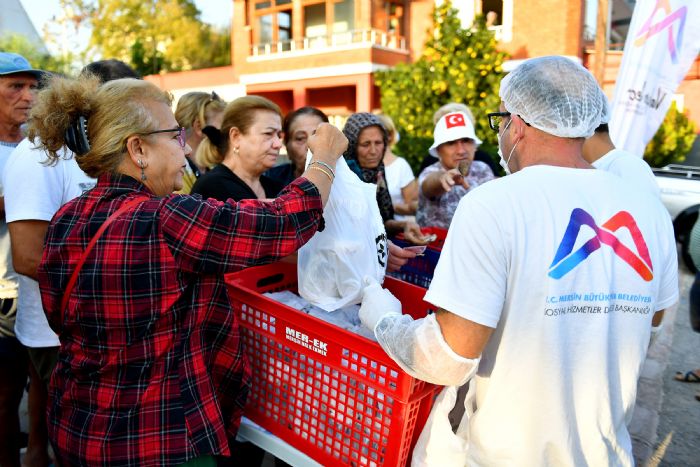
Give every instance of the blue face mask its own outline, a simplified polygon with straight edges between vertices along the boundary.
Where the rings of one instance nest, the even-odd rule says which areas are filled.
[[[509,162],[516,147],[519,142],[519,139],[513,147],[510,152],[507,160],[504,159],[501,148],[501,135],[505,133],[509,127],[512,122],[512,117],[504,128],[502,133],[499,133],[497,137],[499,149],[498,150],[499,159],[499,163],[504,170],[507,175],[511,174],[511,171],[509,167]]]

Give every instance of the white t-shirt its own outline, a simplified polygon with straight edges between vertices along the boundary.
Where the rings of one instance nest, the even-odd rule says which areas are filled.
[[[18,286],[19,276],[14,270],[12,260],[10,238],[5,216],[0,216],[0,299],[13,298],[17,298],[18,294]],[[15,148],[9,143],[0,144],[0,182],[8,160],[10,155]],[[4,196],[4,186],[0,183],[0,196]]]
[[[415,177],[411,168],[407,161],[401,157],[397,157],[396,160],[389,165],[385,165],[385,176],[388,190],[394,205],[405,202],[404,201],[401,190],[413,181]],[[405,220],[407,216],[395,214],[394,218],[397,220]]]
[[[648,164],[641,158],[621,149],[613,149],[592,164],[595,168],[610,172],[632,183],[638,183],[640,187],[660,197],[660,190],[654,174]]]
[[[631,442],[626,426],[635,403],[637,379],[646,354],[653,312],[673,305],[678,299],[677,257],[672,224],[662,204],[654,196],[606,171],[534,166],[476,188],[460,202],[425,300],[495,331],[484,349],[476,378],[476,411],[470,420],[470,441],[467,465],[512,466],[633,465]]]
[[[89,177],[80,169],[72,155],[69,159],[61,158],[55,166],[45,166],[46,156],[44,152],[34,148],[30,141],[25,138],[12,154],[6,166],[3,177],[3,183],[5,187],[5,205],[7,223],[22,220],[35,220],[50,221],[61,206],[94,186],[96,181]],[[19,297],[15,331],[17,337],[23,345],[30,347],[53,347],[59,345],[58,337],[50,328],[42,307],[38,283],[27,276],[19,275]]]

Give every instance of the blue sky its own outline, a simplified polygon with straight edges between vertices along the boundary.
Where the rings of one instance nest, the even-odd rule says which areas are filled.
[[[32,21],[39,34],[42,35],[43,28],[44,24],[51,21],[52,17],[61,13],[59,0],[20,0]],[[228,25],[231,19],[233,0],[195,0],[194,2],[202,13],[201,18],[204,22],[217,25]]]

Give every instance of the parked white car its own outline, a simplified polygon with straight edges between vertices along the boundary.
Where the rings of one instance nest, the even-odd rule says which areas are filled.
[[[681,253],[684,263],[691,271],[697,272],[688,252],[690,231],[698,217],[698,212],[700,208],[700,167],[696,167],[672,164],[664,167],[652,169],[656,177],[657,182],[660,188],[662,201],[672,217],[676,240],[681,246]]]

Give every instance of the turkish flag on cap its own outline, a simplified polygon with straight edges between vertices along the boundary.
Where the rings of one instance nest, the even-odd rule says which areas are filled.
[[[448,129],[454,127],[462,126],[466,126],[463,114],[459,113],[455,113],[446,115],[446,128]]]

